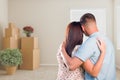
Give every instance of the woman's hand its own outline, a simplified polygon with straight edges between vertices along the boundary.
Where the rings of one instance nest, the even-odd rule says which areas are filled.
[[[97,44],[99,48],[101,53],[105,53],[106,49],[106,46],[103,40],[101,39],[97,39]]]

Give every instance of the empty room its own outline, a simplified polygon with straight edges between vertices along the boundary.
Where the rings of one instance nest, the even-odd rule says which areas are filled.
[[[120,54],[120,25],[120,0],[0,0],[0,80],[120,80],[120,60],[119,62]],[[11,70],[7,69],[11,68]]]

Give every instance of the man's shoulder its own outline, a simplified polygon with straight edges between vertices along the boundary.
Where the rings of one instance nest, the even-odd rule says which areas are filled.
[[[92,44],[96,43],[96,38],[94,37],[90,37],[82,44],[85,45]]]

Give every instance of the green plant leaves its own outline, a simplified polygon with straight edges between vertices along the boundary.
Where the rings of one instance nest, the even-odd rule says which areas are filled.
[[[18,50],[20,49],[6,49],[1,51],[0,52],[0,61],[3,66],[17,66],[21,64],[22,64],[22,55],[20,51]]]

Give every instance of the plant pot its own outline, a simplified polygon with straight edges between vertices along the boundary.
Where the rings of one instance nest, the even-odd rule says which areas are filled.
[[[6,69],[8,75],[11,75],[15,73],[16,72],[17,66],[7,66]]]
[[[31,34],[29,33],[26,34],[27,37],[31,37]]]

